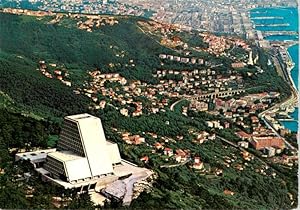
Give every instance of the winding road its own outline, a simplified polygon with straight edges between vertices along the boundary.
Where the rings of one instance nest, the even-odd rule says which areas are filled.
[[[184,101],[186,99],[184,98],[181,99],[175,102],[170,106],[170,110],[173,111],[174,111],[174,106],[181,102],[182,101]]]

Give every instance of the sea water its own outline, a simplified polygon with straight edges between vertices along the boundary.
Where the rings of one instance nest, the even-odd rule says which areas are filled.
[[[266,31],[298,31],[298,12],[297,8],[257,8],[250,11],[250,17],[254,24],[263,24],[266,26],[257,26],[256,28],[257,30]],[[254,19],[258,17],[274,17],[271,19]],[[289,24],[286,26],[271,26],[275,24]]]
[[[298,68],[299,60],[299,44],[295,45],[291,46],[293,47],[288,48],[288,51],[291,56],[293,61],[295,64],[294,68],[291,71],[291,75],[297,89],[299,92],[298,85],[299,67]],[[289,130],[297,132],[298,128],[298,108],[296,108],[294,112],[290,114],[291,117],[297,121],[283,121],[281,122],[285,128],[288,128]]]

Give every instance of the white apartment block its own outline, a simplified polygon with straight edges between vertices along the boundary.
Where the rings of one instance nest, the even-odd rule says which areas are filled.
[[[103,177],[104,176],[113,175],[113,164],[121,164],[121,158],[117,145],[106,141],[101,122],[99,118],[86,114],[80,114],[66,117],[64,123],[58,144],[56,152],[48,153],[44,167],[45,170],[49,171],[52,178],[57,178],[68,182],[73,183],[90,179]],[[99,159],[102,162],[99,164]],[[80,165],[80,171],[78,169]]]

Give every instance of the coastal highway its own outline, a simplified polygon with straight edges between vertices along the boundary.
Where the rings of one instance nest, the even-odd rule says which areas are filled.
[[[259,113],[258,117],[266,124],[268,128],[272,130],[275,134],[276,136],[281,137],[282,137],[284,141],[288,148],[292,150],[293,151],[297,151],[297,148],[294,147],[288,142],[276,131],[272,125],[265,117],[266,114],[271,113],[276,113],[276,112],[280,107],[284,107],[293,106],[297,100],[298,99],[297,94],[296,96],[293,90],[291,96],[287,99],[277,104],[276,104],[268,109],[260,113]]]
[[[281,137],[282,137],[284,141],[288,148],[292,150],[293,151],[297,151],[297,148],[293,147],[290,143],[286,141],[284,137],[283,137],[276,131],[272,125],[265,117],[266,114],[269,113],[274,113],[282,106],[290,106],[294,104],[297,99],[297,95],[296,97],[293,92],[292,94],[289,98],[282,102],[277,104],[262,112],[257,116],[267,125],[267,127],[270,129],[274,132],[276,136]]]
[[[283,101],[277,104],[262,112],[258,115],[259,118],[264,121],[264,122],[267,126],[269,128],[274,132],[276,136],[281,137],[282,137],[284,141],[288,148],[295,152],[298,150],[294,147],[288,142],[276,131],[272,125],[272,123],[267,120],[265,116],[266,114],[271,113],[276,113],[280,107],[285,107],[285,108],[289,107],[294,106],[298,103],[299,97],[298,92],[291,77],[290,73],[290,69],[287,69],[285,65],[281,62],[283,62],[279,56],[278,54],[276,55],[271,55],[278,73],[283,75],[283,79],[284,78],[286,82],[288,82],[292,89],[290,97]]]
[[[296,88],[292,78],[290,74],[290,70],[292,69],[285,68],[287,67],[283,64],[283,60],[280,57],[279,53],[275,54],[277,55],[269,54],[273,60],[277,71],[279,75],[281,75],[286,82],[290,85],[292,90],[291,95],[289,98],[274,106],[260,113],[260,115],[262,115],[268,112],[274,112],[274,110],[279,108],[280,107],[289,107],[297,105],[299,97],[299,94]]]

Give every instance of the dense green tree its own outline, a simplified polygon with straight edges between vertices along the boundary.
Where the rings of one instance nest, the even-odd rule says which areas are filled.
[[[79,194],[75,193],[72,196],[72,200],[68,206],[67,208],[70,209],[95,209],[94,204],[91,202],[90,197],[88,194],[88,193]]]

